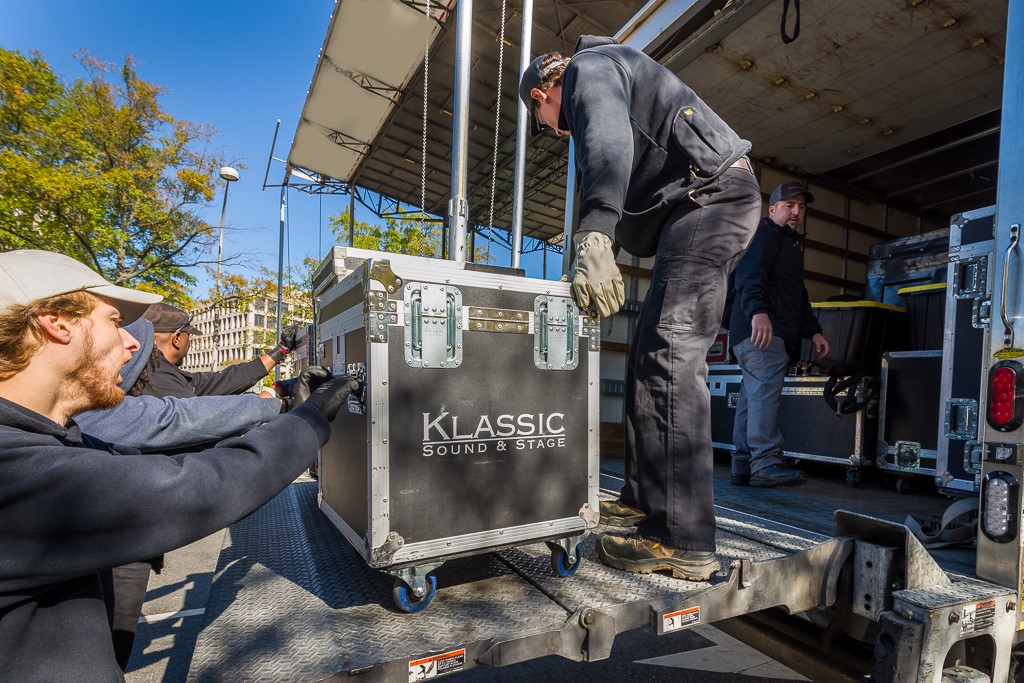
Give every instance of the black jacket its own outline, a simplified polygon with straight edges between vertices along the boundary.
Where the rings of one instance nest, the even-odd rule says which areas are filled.
[[[742,139],[676,75],[635,48],[616,44],[612,38],[582,36],[563,77],[560,127],[572,133],[581,180],[580,231],[603,231],[611,236],[630,253],[644,257],[656,254],[660,233],[671,211],[687,198],[688,192],[714,179],[750,149],[750,143]]]
[[[803,255],[798,233],[765,217],[759,224],[751,243],[735,270],[735,294],[729,326],[730,345],[734,346],[751,337],[751,321],[754,313],[767,312],[773,327],[773,335],[783,339],[791,356],[799,352],[800,337],[809,338],[822,330],[813,313],[803,279]]]
[[[114,658],[104,584],[112,567],[147,559],[202,538],[242,518],[272,498],[313,462],[319,446],[329,438],[329,425],[315,408],[303,406],[264,425],[200,453],[173,456],[141,455],[135,450],[115,448],[82,434],[73,421],[66,428],[16,404],[0,399],[0,679],[15,681],[123,681],[122,674]]]
[[[165,359],[161,354],[161,361],[158,367],[150,370],[151,385],[143,389],[143,394],[159,397],[169,397],[186,398],[196,396],[219,396],[240,394],[260,381],[268,372],[260,358],[237,364],[216,372],[204,372],[190,373],[182,370]]]

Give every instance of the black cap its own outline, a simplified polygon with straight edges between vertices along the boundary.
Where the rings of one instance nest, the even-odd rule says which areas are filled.
[[[565,63],[566,59],[555,61],[548,65],[546,69],[542,69],[542,63],[547,55],[542,55],[535,58],[523,72],[519,86],[519,96],[521,100],[527,107],[530,113],[531,137],[538,135],[546,128],[537,121],[534,113],[535,101],[530,94],[533,88],[540,88],[546,73],[552,69]]]
[[[200,336],[201,331],[191,325],[191,316],[184,311],[174,306],[164,303],[158,303],[150,306],[143,316],[151,322],[156,333],[166,333],[185,332],[192,336]]]
[[[780,185],[774,189],[770,197],[769,204],[772,205],[778,202],[787,200],[799,195],[804,195],[806,204],[810,204],[814,201],[814,197],[806,188],[803,184],[797,181],[790,181]]]

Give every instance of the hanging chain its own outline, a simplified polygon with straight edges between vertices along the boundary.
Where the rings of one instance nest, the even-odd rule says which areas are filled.
[[[425,232],[426,212],[425,206],[426,202],[427,143],[428,109],[428,85],[430,40],[432,27],[430,23],[431,13],[431,0],[426,0],[425,11],[425,16],[427,20],[427,34],[425,42],[424,65],[423,96],[422,138],[421,157],[421,202],[420,228],[421,232]]]
[[[499,40],[499,54],[497,96],[495,114],[493,153],[489,217],[488,226],[493,229],[494,223],[494,211],[496,188],[496,180],[500,117],[502,93],[503,60],[505,43],[506,7],[506,0],[502,0],[501,21]]]

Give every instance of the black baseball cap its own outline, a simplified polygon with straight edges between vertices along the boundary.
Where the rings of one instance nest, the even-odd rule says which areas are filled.
[[[542,63],[547,56],[546,54],[535,58],[523,72],[519,86],[519,96],[521,100],[527,107],[530,114],[531,137],[538,135],[546,128],[536,120],[535,111],[536,102],[531,96],[532,88],[540,88],[544,77],[548,71],[563,64],[568,60],[564,58],[549,64],[546,68],[542,68]]]
[[[183,332],[193,336],[201,336],[201,331],[191,325],[191,316],[183,310],[166,303],[158,303],[150,306],[143,316],[151,322],[156,333],[170,333]]]
[[[814,197],[806,188],[803,184],[797,181],[790,181],[782,184],[775,188],[770,197],[769,204],[772,205],[778,202],[787,200],[799,195],[804,195],[806,204],[810,204],[814,201]]]

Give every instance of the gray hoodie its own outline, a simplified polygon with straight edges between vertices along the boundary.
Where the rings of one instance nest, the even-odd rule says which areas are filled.
[[[180,399],[172,397],[128,396],[116,408],[89,411],[73,416],[83,433],[89,434],[109,443],[138,449],[144,452],[156,452],[214,442],[240,434],[275,417],[280,411],[279,400],[261,398],[253,394],[230,396],[205,396]],[[148,362],[154,346],[154,330],[151,322],[143,317],[124,328],[139,341],[140,347],[121,371],[123,380],[121,386],[127,392],[137,382]]]

